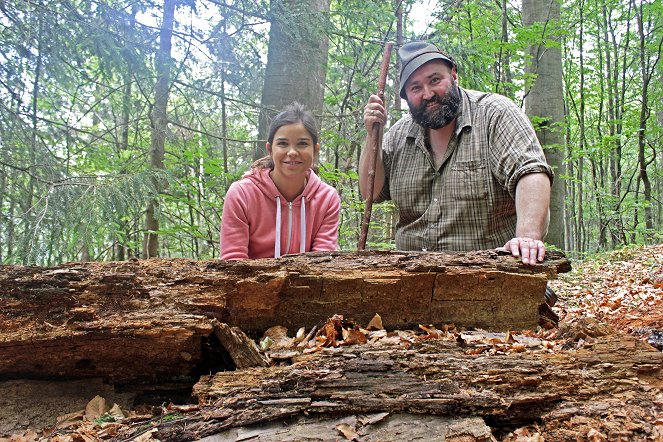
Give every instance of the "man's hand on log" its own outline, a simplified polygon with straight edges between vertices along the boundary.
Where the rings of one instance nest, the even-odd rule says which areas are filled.
[[[545,254],[545,245],[543,241],[521,236],[520,238],[513,238],[506,243],[503,248],[517,258],[520,257],[523,264],[529,265],[533,265],[544,260]]]

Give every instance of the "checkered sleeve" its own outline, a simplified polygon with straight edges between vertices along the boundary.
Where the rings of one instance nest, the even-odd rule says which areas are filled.
[[[489,119],[490,123],[491,149],[491,160],[495,177],[509,194],[514,198],[517,184],[521,177],[530,173],[546,173],[552,182],[554,175],[552,170],[546,161],[544,153],[531,123],[527,117],[513,102],[504,98],[493,115]]]

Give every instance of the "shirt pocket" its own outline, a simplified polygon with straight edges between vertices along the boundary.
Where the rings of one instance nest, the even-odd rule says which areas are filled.
[[[475,160],[457,161],[452,165],[450,172],[449,179],[450,196],[455,200],[475,200],[486,199],[488,195],[488,168],[485,159],[479,159]]]

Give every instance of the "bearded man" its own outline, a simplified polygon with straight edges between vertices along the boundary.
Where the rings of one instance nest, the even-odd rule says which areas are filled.
[[[400,96],[407,101],[410,112],[393,125],[384,136],[382,150],[378,153],[373,197],[376,202],[390,199],[394,201],[399,219],[396,232],[396,246],[398,250],[463,251],[503,247],[526,264],[532,265],[544,259],[545,251],[543,240],[548,228],[550,195],[553,173],[546,160],[531,123],[519,107],[509,99],[501,95],[464,89],[458,86],[457,66],[453,58],[427,42],[411,42],[402,46],[398,52],[401,63]],[[384,104],[377,95],[372,95],[364,109],[364,124],[369,134],[375,122],[384,125],[387,119]],[[360,159],[360,187],[363,198],[367,198],[369,164],[367,160],[368,138]]]

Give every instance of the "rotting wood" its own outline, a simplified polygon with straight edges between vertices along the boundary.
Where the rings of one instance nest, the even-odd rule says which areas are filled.
[[[369,442],[392,441],[434,441],[457,442],[496,442],[488,425],[480,418],[455,418],[443,416],[405,414],[375,413],[370,415],[330,417],[312,416],[302,416],[292,420],[261,423],[246,427],[234,428],[199,440],[202,442],[240,441],[247,440],[254,442],[309,441],[323,442],[354,441]]]
[[[255,367],[268,367],[269,363],[265,357],[260,353],[254,341],[253,341],[237,327],[231,327],[213,318],[211,322],[215,333],[221,344],[229,353],[237,369],[241,369]]]
[[[656,440],[660,435],[656,426],[663,410],[663,354],[629,335],[612,334],[576,350],[548,353],[544,349],[506,355],[468,354],[467,348],[452,342],[432,340],[405,349],[401,346],[369,345],[326,350],[317,354],[304,356],[291,366],[252,369],[203,377],[193,390],[201,402],[200,410],[185,416],[181,420],[160,424],[154,436],[163,441],[179,441],[225,433],[230,429],[256,429],[268,422],[293,422],[299,417],[337,418],[378,413],[404,413],[462,418],[480,417],[494,428],[516,428],[534,424],[546,431],[545,440],[566,441],[583,439],[591,428],[608,436],[608,440]],[[127,429],[122,437],[127,437],[131,430]]]
[[[416,328],[419,323],[445,324],[501,330],[535,328],[547,280],[570,268],[568,260],[561,254],[549,253],[545,263],[526,267],[513,257],[490,250],[463,253],[359,252],[315,253],[249,261],[197,261],[182,259],[158,259],[126,262],[70,263],[55,267],[3,266],[0,271],[0,375],[5,379],[32,378],[71,378],[100,377],[114,383],[136,383],[147,384],[169,380],[196,379],[204,362],[203,344],[214,333],[210,318],[235,326],[255,337],[273,325],[283,325],[292,329],[320,324],[334,314],[341,314],[359,324],[366,324],[378,312],[386,328]]]

